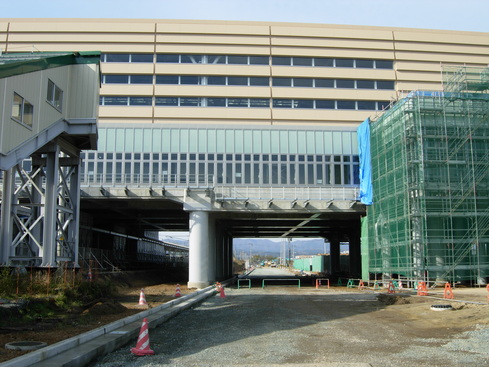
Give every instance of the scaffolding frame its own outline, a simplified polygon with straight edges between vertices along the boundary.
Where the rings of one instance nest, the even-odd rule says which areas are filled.
[[[443,69],[444,92],[413,92],[398,102],[377,120],[371,123],[371,149],[374,204],[367,209],[369,273],[382,274],[385,279],[404,277],[408,279],[441,282],[486,284],[489,273],[489,93],[489,68],[460,67]]]

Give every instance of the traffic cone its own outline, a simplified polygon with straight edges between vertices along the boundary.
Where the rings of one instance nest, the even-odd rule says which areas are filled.
[[[447,282],[445,285],[444,294],[444,299],[454,299],[454,296],[453,291],[451,287],[450,283]]]
[[[224,286],[221,285],[220,290],[220,296],[221,298],[225,298],[226,296],[224,290]]]
[[[174,297],[179,298],[177,297],[181,297],[180,288],[179,284],[177,284],[176,287],[176,291]]]
[[[147,302],[145,298],[144,289],[141,289],[139,302],[139,306],[148,306]]]
[[[147,318],[144,318],[143,321],[138,338],[136,347],[131,349],[130,351],[135,355],[139,356],[150,355],[155,355],[154,351],[150,349],[149,342],[149,338],[148,325]]]

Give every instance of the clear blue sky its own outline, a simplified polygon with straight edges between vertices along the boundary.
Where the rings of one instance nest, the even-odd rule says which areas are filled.
[[[9,3],[9,6],[1,6],[0,18],[138,18],[161,19],[183,19],[273,21],[334,24],[391,26],[485,32],[489,32],[489,0],[141,0],[137,1],[131,0],[44,0],[24,0],[17,2],[10,0],[2,0]]]

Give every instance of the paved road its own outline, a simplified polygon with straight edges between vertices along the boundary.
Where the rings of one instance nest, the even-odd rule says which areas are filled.
[[[374,293],[307,287],[284,287],[270,286],[264,288],[225,288],[226,298],[222,298],[217,295],[205,301],[198,307],[185,311],[156,329],[150,329],[150,346],[155,352],[154,356],[136,357],[129,354],[129,348],[135,346],[136,342],[101,359],[96,366],[100,367],[159,366],[163,365],[176,366],[342,366],[356,367],[373,366],[377,367],[487,365],[487,352],[470,353],[445,349],[440,346],[448,343],[450,338],[467,338],[444,327],[441,334],[447,339],[434,338],[434,331],[430,329],[429,320],[417,326],[410,317],[388,309],[378,302]]]

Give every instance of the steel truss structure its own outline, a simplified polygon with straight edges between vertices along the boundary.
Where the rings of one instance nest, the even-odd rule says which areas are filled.
[[[35,153],[31,155],[32,164],[30,168],[18,164],[4,172],[2,197],[0,237],[4,245],[0,254],[0,264],[51,267],[57,267],[63,262],[70,262],[74,267],[78,267],[78,245],[80,182],[79,178],[80,160],[78,154],[70,154],[63,150],[57,142],[53,141]]]
[[[368,241],[367,261],[369,272],[388,278],[400,278],[486,284],[489,273],[489,68],[444,68],[444,92],[413,92],[398,102],[387,112],[371,124],[371,149],[374,204],[367,209],[367,224],[364,228],[363,239]]]

